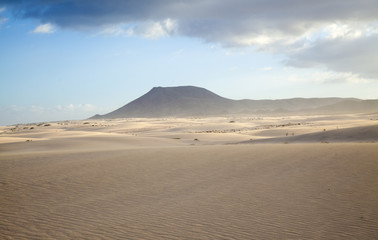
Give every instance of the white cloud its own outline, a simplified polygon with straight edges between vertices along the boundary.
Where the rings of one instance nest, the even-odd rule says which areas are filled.
[[[125,36],[139,36],[144,38],[155,39],[162,37],[170,36],[176,33],[177,29],[177,23],[173,20],[169,18],[163,21],[147,21],[136,24],[122,24],[124,23],[118,24],[108,25],[104,27],[99,33],[103,35],[118,36],[122,35]]]
[[[174,55],[181,55],[184,51],[184,49],[180,49],[176,51],[175,50]]]
[[[125,34],[125,31],[122,25],[109,25],[105,27],[104,27],[100,34],[105,35],[117,36]]]
[[[149,23],[139,26],[139,28],[137,28],[137,32],[142,36],[146,38],[155,39],[156,39],[163,36],[167,36],[167,33],[163,27],[159,22],[151,22],[153,23]]]
[[[40,106],[36,105],[32,105],[28,107],[24,106],[12,105],[8,107],[8,110],[14,112],[27,112],[40,113],[45,112],[43,113],[52,112],[71,112],[73,111],[82,112],[103,111],[104,109],[103,107],[99,107],[91,104],[70,104],[66,105],[58,105],[54,107],[50,108]]]
[[[279,39],[274,39],[272,35],[268,34],[261,34],[257,35],[251,34],[253,35],[237,36],[233,36],[227,39],[228,43],[229,41],[228,45],[232,45],[251,46],[255,45],[260,46],[265,46],[274,42],[278,40]]]
[[[224,54],[227,56],[236,55],[246,55],[247,52],[241,49],[231,49],[227,50]]]
[[[262,71],[270,71],[274,68],[270,67],[264,67],[259,69]]]
[[[331,84],[344,83],[360,83],[364,82],[365,83],[370,81],[369,79],[363,78],[356,74],[349,72],[344,72],[322,71],[316,71],[318,72],[314,72],[308,73],[310,72],[303,73],[299,75],[297,74],[293,74],[291,75],[286,79],[290,82],[307,82],[321,84],[328,84],[333,83]]]
[[[1,27],[4,23],[8,21],[8,18],[4,17],[5,16],[0,16],[0,29]],[[4,12],[6,9],[7,8],[4,7],[0,8],[0,13]]]
[[[32,32],[35,33],[48,34],[53,33],[55,32],[55,28],[52,24],[48,23],[46,24],[42,24],[36,27]]]
[[[38,113],[42,113],[46,110],[45,109],[44,107],[32,105],[29,110],[31,112]]]
[[[344,22],[342,23],[334,23],[327,25],[322,29],[326,36],[326,38],[333,39],[354,39],[369,36],[373,34],[378,32],[378,22],[368,23],[370,24],[355,22]]]
[[[89,112],[96,111],[97,109],[97,107],[91,104],[80,104],[77,106],[77,110],[81,110],[85,112]]]
[[[139,24],[130,30],[129,29],[129,33],[151,39],[156,39],[162,37],[169,36],[175,33],[177,29],[177,25],[175,21],[169,18],[163,21],[150,21]]]
[[[7,18],[0,16],[0,28],[7,20],[8,22],[8,18]]]
[[[107,107],[97,106],[90,104],[68,104],[66,105],[58,105],[54,107],[47,107],[35,105],[28,106],[12,105],[5,107],[0,107],[0,116],[3,116],[0,120],[0,125],[14,124],[19,123],[29,123],[38,122],[53,121],[66,120],[85,119],[90,117],[96,114],[103,114],[111,111],[117,108],[115,107]]]
[[[63,111],[74,112],[74,111],[81,112],[87,112],[98,111],[102,109],[90,104],[70,104],[68,105],[62,106],[60,105],[56,106],[54,110],[60,111],[65,112]]]
[[[25,111],[26,108],[22,106],[15,105],[11,105],[9,108],[10,111],[14,112],[18,112]]]

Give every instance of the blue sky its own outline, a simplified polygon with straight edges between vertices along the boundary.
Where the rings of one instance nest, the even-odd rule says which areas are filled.
[[[206,88],[222,96],[234,99],[277,99],[299,97],[355,97],[365,99],[378,98],[378,3],[373,1],[298,1],[292,0],[246,1],[240,0],[176,1],[172,0],[158,1],[89,1],[85,0],[69,1],[16,0],[12,1],[0,0],[0,125],[33,122],[87,118],[97,113],[103,114],[116,109],[140,96],[156,86],[169,86],[192,85]]]

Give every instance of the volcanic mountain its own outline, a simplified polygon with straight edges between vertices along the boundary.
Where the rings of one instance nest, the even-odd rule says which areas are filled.
[[[155,87],[145,94],[137,99],[114,111],[101,116],[97,115],[94,117],[107,118],[138,117],[153,117],[176,116],[205,115],[209,115],[225,113],[232,107],[234,101],[229,99],[224,98],[203,88],[188,86],[184,86],[182,87]]]
[[[290,113],[308,113],[367,112],[373,112],[378,111],[378,100],[363,100],[351,98],[299,98],[276,100],[233,100],[222,97],[206,89],[192,86],[181,86],[177,87],[155,87],[142,96],[118,109],[107,114],[93,116],[92,119],[106,118],[149,117],[176,117],[199,116],[211,116],[233,114],[267,114]]]

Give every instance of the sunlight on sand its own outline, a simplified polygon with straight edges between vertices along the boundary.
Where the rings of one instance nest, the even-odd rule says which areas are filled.
[[[205,118],[127,119],[70,121],[0,127],[0,239],[374,239],[378,234],[378,136],[377,132],[378,115],[360,115],[257,117],[240,116]],[[328,141],[319,141],[319,135],[327,137]],[[290,143],[298,136],[302,137],[294,143]],[[359,129],[365,129],[358,137]],[[257,144],[264,139],[265,144]]]

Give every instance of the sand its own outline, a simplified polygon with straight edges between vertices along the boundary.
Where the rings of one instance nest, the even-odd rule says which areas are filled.
[[[53,122],[44,124],[34,124],[0,127],[0,239],[375,239],[378,233],[378,138],[374,132],[378,124],[377,115],[361,115],[255,117],[245,116],[202,118],[128,119]],[[320,141],[319,134],[326,133],[329,141]],[[282,139],[297,138],[303,136],[299,140],[282,142]]]

